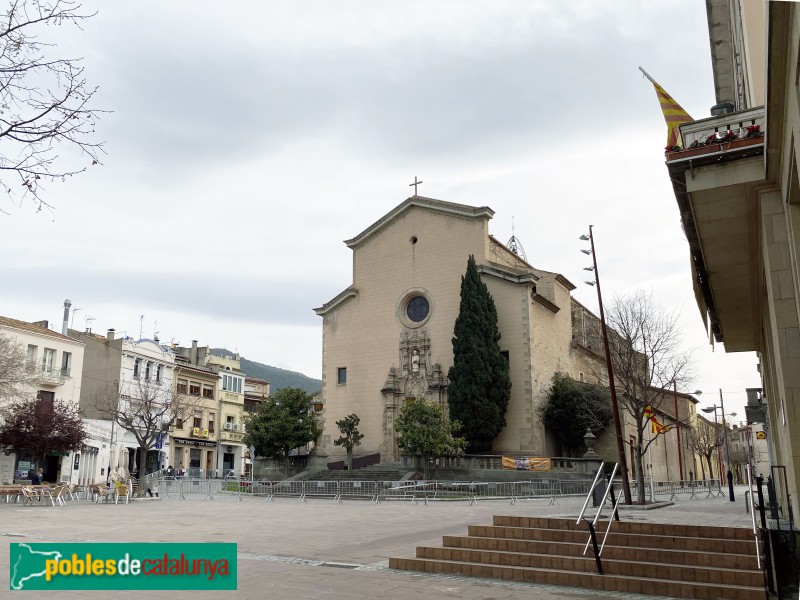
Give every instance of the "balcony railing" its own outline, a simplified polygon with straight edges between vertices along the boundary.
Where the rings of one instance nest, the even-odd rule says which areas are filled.
[[[63,385],[65,382],[65,378],[70,376],[70,369],[61,369],[54,367],[50,367],[34,362],[28,362],[26,365],[27,372],[35,376],[39,383],[54,385]]]
[[[679,150],[667,153],[668,162],[701,155],[730,151],[749,146],[763,144],[765,127],[765,113],[764,106],[746,110],[713,117],[685,124],[680,127],[683,143],[683,147]]]

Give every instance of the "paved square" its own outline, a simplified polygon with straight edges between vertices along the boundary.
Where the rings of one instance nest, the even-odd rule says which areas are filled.
[[[388,557],[413,557],[416,545],[441,545],[443,535],[465,535],[468,524],[489,524],[494,514],[558,516],[577,516],[583,499],[566,497],[551,507],[547,499],[525,500],[513,506],[506,501],[483,501],[471,506],[462,501],[438,502],[425,505],[406,502],[384,502],[378,505],[352,499],[336,505],[329,500],[312,499],[304,503],[282,497],[271,503],[263,498],[245,497],[242,503],[226,495],[212,501],[196,499],[135,502],[129,505],[94,504],[84,500],[68,502],[66,507],[23,507],[18,504],[0,504],[0,597],[7,597],[9,586],[9,542],[82,542],[238,542],[239,562],[238,592],[113,592],[113,597],[148,598],[324,599],[339,600],[358,598],[407,600],[419,598],[474,600],[535,598],[539,600],[575,599],[644,598],[634,595],[449,576],[420,574],[387,569]],[[744,488],[738,489],[736,503],[724,498],[681,500],[674,506],[651,511],[625,511],[621,518],[647,521],[749,527],[751,518],[745,513]],[[48,592],[48,598],[109,598],[109,592]]]

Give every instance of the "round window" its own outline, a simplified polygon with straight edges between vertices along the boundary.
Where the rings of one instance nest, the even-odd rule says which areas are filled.
[[[413,322],[417,323],[426,319],[429,313],[429,309],[430,309],[428,300],[422,296],[414,296],[408,303],[406,307],[406,313],[408,318]]]

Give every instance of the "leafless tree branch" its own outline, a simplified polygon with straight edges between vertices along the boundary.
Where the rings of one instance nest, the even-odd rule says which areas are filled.
[[[98,88],[88,88],[80,58],[51,58],[47,56],[55,45],[40,42],[39,33],[47,27],[69,25],[78,27],[94,14],[83,14],[81,4],[67,0],[12,0],[5,16],[0,22],[0,134],[0,186],[12,199],[18,195],[20,205],[26,198],[32,200],[37,210],[52,208],[43,198],[44,182],[62,181],[86,170],[87,166],[99,164],[104,143],[93,141],[97,119],[104,111],[90,107]],[[61,148],[70,146],[79,150],[84,165],[68,165],[60,154]],[[16,176],[24,191],[19,195],[11,179]]]

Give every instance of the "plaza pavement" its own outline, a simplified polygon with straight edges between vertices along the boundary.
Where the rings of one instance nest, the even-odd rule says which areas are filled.
[[[118,598],[268,599],[272,600],[307,599],[343,600],[360,598],[398,600],[429,599],[494,600],[504,599],[567,600],[607,600],[611,598],[649,598],[636,595],[469,578],[388,570],[388,557],[413,557],[416,545],[441,545],[443,535],[466,535],[467,524],[490,524],[493,514],[576,517],[584,499],[564,498],[552,507],[547,499],[521,501],[513,506],[506,501],[482,501],[470,507],[464,500],[423,504],[396,501],[377,504],[355,500],[334,504],[328,499],[312,499],[304,503],[283,497],[272,503],[263,498],[245,498],[241,503],[226,495],[211,501],[201,499],[141,501],[126,505],[96,505],[86,500],[70,501],[66,507],[24,507],[13,503],[0,505],[0,598],[26,593],[9,591],[9,542],[236,542],[238,546],[238,590],[225,592],[123,591],[98,591],[46,592],[46,598]],[[737,488],[735,503],[724,497],[679,500],[675,505],[653,510],[627,510],[622,513],[623,520],[750,527],[750,516],[745,513],[744,488]],[[360,565],[356,568],[322,566],[322,562]]]

